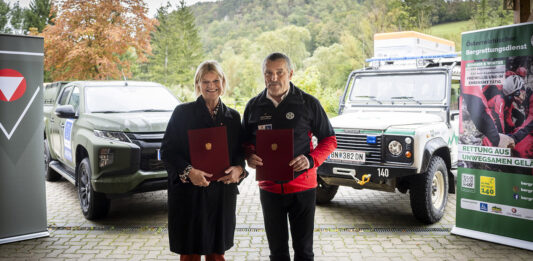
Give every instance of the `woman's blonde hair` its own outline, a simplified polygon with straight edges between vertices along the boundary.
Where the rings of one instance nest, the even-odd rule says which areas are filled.
[[[207,60],[203,62],[197,67],[197,68],[195,76],[195,92],[196,96],[200,96],[201,95],[200,84],[201,79],[202,81],[203,76],[209,72],[215,72],[220,77],[222,81],[222,85],[221,96],[225,93],[227,86],[227,82],[226,77],[222,69],[222,68],[218,62],[214,60]]]

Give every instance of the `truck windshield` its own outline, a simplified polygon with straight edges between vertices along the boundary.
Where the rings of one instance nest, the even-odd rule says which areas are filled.
[[[158,111],[173,111],[179,102],[169,91],[162,87],[157,87],[122,86],[118,87],[89,87],[85,88],[86,98],[86,112],[101,112],[105,113],[120,112]]]
[[[446,74],[441,74],[433,73],[431,74],[403,74],[387,75],[383,74],[375,75],[359,75],[355,78],[350,95],[350,101],[357,103],[363,103],[374,102],[381,105],[384,102],[396,104],[397,103],[411,103],[415,104],[430,103],[442,103],[446,96]]]

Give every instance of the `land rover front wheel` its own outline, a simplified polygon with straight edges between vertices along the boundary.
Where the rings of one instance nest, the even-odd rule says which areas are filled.
[[[81,208],[84,215],[86,219],[91,220],[100,218],[106,216],[108,212],[110,204],[110,200],[105,196],[107,195],[101,193],[95,192],[91,184],[91,179],[92,173],[89,158],[84,158],[81,162],[78,167],[78,192],[80,203]]]
[[[429,224],[432,224],[439,221],[443,217],[448,197],[448,174],[446,165],[443,159],[438,156],[433,156],[430,162],[426,173],[419,175],[413,176],[410,183],[410,201],[412,210],[415,217],[422,222]]]
[[[329,185],[324,182],[320,177],[317,178],[318,183],[316,197],[316,203],[320,204],[324,204],[330,202],[335,196],[337,192],[339,186],[335,185]]]

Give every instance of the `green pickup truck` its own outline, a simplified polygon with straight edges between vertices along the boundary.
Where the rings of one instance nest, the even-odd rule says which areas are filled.
[[[53,85],[49,88],[45,88],[45,95],[50,100],[45,104],[44,127],[45,178],[49,181],[58,180],[61,176],[72,183],[77,187],[82,212],[87,219],[96,219],[106,216],[110,205],[110,199],[114,195],[158,190],[167,188],[167,174],[159,153],[162,139],[172,112],[179,102],[165,87],[157,83],[126,81],[78,81]]]

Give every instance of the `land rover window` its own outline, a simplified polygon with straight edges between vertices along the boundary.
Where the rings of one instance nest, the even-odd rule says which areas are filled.
[[[356,77],[350,96],[350,101],[365,102],[372,100],[380,103],[387,102],[388,104],[401,102],[418,103],[426,102],[431,103],[442,103],[446,96],[446,74],[401,74],[387,75],[383,74],[375,75],[366,75]]]

